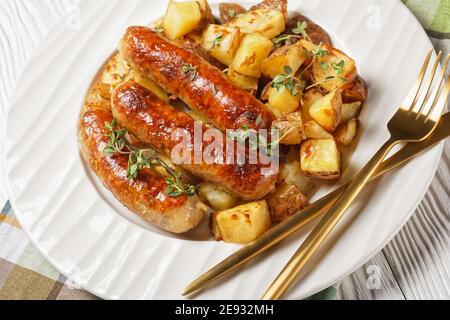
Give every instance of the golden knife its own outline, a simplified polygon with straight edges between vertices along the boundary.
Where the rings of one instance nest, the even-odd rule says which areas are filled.
[[[307,208],[299,212],[273,228],[257,240],[245,246],[224,260],[202,275],[185,288],[182,293],[183,297],[197,292],[218,279],[238,268],[263,252],[266,251],[292,235],[306,225],[326,212],[335,202],[348,185],[344,185],[317,201]],[[377,178],[407,162],[416,155],[450,136],[450,112],[442,116],[438,126],[431,136],[423,142],[407,144],[404,148],[382,163],[372,180]]]

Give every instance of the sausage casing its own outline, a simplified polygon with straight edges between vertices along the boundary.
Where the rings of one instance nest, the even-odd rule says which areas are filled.
[[[248,148],[232,142],[233,154],[245,157],[244,161],[226,161],[225,156],[229,149],[224,150],[230,140],[220,131],[215,128],[212,140],[206,137],[208,132],[213,133],[211,128],[203,124],[196,122],[189,116],[183,112],[176,109],[157,97],[154,93],[135,82],[126,82],[115,89],[112,96],[112,107],[114,116],[120,124],[131,132],[141,141],[169,157],[189,172],[195,175],[220,186],[229,193],[248,200],[259,199],[274,190],[278,172],[269,170],[273,164],[265,160],[263,165],[260,161],[250,162]],[[188,139],[187,144],[189,154],[188,162],[181,163],[173,158],[173,151],[182,143],[186,143],[186,135]],[[200,145],[200,161],[195,161],[197,146]],[[221,147],[209,149],[211,154],[207,151],[213,141]],[[191,139],[199,134],[196,128],[200,125],[200,139]],[[210,156],[208,161],[204,155]]]
[[[184,101],[190,108],[202,114],[210,120],[215,126],[223,131],[227,129],[238,129],[246,126],[251,129],[261,129],[270,128],[273,116],[266,106],[248,92],[239,88],[230,82],[222,72],[197,55],[165,39],[148,27],[130,27],[122,39],[120,46],[120,52],[123,58],[135,69],[155,81],[168,92]]]

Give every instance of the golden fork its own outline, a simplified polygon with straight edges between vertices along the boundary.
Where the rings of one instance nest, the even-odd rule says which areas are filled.
[[[384,159],[393,148],[399,143],[418,142],[423,141],[432,134],[438,123],[450,92],[450,77],[448,78],[441,94],[439,95],[441,85],[445,77],[444,69],[430,97],[429,93],[432,86],[442,53],[440,52],[431,72],[429,81],[425,86],[425,90],[421,90],[432,52],[430,49],[417,79],[411,91],[400,108],[387,125],[391,136],[351,183],[306,239],[263,296],[262,300],[273,300],[282,298],[294,282],[302,269],[335,227],[351,204],[374,175]]]
[[[322,215],[327,208],[330,208],[347,186],[343,186],[315,202],[309,207],[301,211],[273,228],[257,240],[243,247],[215,266],[203,274],[184,289],[183,295],[189,295],[198,291],[210,284],[242,266],[260,254],[272,248],[289,237],[314,220]],[[450,113],[446,113],[442,118],[437,128],[427,140],[417,143],[409,143],[394,155],[382,163],[373,179],[377,178],[405,163],[416,155],[450,136]],[[448,66],[448,58],[443,67],[444,71]]]

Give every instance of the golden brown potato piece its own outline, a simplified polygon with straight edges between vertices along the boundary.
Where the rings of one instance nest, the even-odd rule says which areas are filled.
[[[301,14],[296,13],[288,19],[286,30],[286,34],[294,34],[293,30],[297,28],[298,24],[301,23],[306,22],[307,26],[306,31],[312,43],[318,45],[321,43],[332,46],[332,42],[330,37],[328,33],[321,27],[312,21]],[[304,39],[307,40],[309,39]]]
[[[270,83],[267,87],[266,95],[268,100],[268,105],[274,114],[276,118],[280,118],[285,115],[292,113],[299,109],[302,97],[301,92],[299,89],[295,92],[291,92],[285,87],[280,89],[272,87]],[[291,94],[294,93],[295,95]]]
[[[174,40],[182,37],[193,31],[198,28],[202,21],[203,17],[201,9],[199,2],[195,1],[176,2],[172,0],[169,3],[163,22],[163,26],[164,32],[170,40]]]
[[[237,51],[231,65],[232,69],[242,75],[259,78],[261,75],[261,69],[263,61],[268,57],[274,46],[273,42],[264,36],[255,33],[245,35],[238,50]]]
[[[304,123],[305,123],[312,120],[312,119],[309,113],[310,107],[317,101],[322,98],[323,98],[323,94],[316,88],[312,88],[304,92],[302,99],[302,114]]]
[[[309,112],[311,118],[315,120],[319,125],[329,132],[334,132],[341,120],[342,103],[342,99],[341,95],[342,91],[340,89],[336,89],[329,93],[329,94],[318,100],[310,107]]]
[[[271,216],[272,222],[276,224],[282,222],[299,211],[304,209],[309,206],[309,201],[301,192],[296,186],[292,185],[282,185],[277,188],[275,192],[268,197],[267,200],[268,205]]]
[[[220,62],[227,66],[231,64],[236,53],[236,52],[240,46],[241,42],[243,36],[238,28],[224,26],[218,25],[210,24],[203,34],[202,43],[203,48],[209,52],[211,56],[218,60]]]
[[[292,185],[296,186],[304,195],[308,195],[315,188],[315,184],[312,178],[308,176],[302,171],[301,164],[299,160],[299,155],[297,154],[296,160],[291,160],[286,163],[282,164],[280,169],[279,184]]]
[[[337,143],[342,145],[346,147],[350,146],[354,140],[357,134],[357,130],[358,122],[356,119],[352,119],[345,124],[341,124],[337,129],[334,134],[335,139]]]
[[[272,123],[272,129],[279,131],[279,135],[283,138],[280,140],[280,144],[287,145],[297,145],[301,143],[301,141],[305,139],[305,135],[302,121],[302,117],[300,112],[296,112],[283,116]]]
[[[284,46],[276,50],[263,62],[262,67],[262,71],[264,75],[272,79],[281,74],[285,74],[286,66],[290,69],[292,74],[296,74],[296,73],[307,58],[307,54],[303,47],[297,44],[293,44],[295,45]]]
[[[220,3],[219,8],[220,16],[222,24],[225,24],[229,22],[237,16],[241,14],[248,12],[245,8],[238,4],[234,3]]]
[[[305,137],[308,139],[332,139],[333,135],[328,132],[313,120],[312,120],[304,124],[304,129]]]
[[[229,68],[227,73],[228,79],[232,82],[237,86],[249,92],[254,95],[258,91],[259,79],[254,77],[245,76],[238,73],[231,68]]]
[[[210,223],[209,223],[211,234],[212,234],[215,241],[222,241],[222,237],[220,233],[219,227],[217,221],[217,214],[219,213],[212,213],[210,216]]]
[[[345,124],[353,118],[357,118],[361,111],[362,106],[362,102],[353,102],[355,103],[344,104],[342,105],[341,120],[341,124]]]
[[[342,98],[344,103],[363,102],[367,101],[368,97],[368,91],[367,86],[364,80],[359,76],[358,76],[353,83],[352,83],[345,87],[342,94]]]
[[[270,229],[272,223],[270,214],[267,203],[264,199],[263,201],[249,203],[229,210],[218,213],[216,216],[218,228],[223,241],[230,243],[247,244],[257,239]]]
[[[321,54],[314,59],[312,67],[312,76],[315,83],[319,84],[321,88],[329,92],[338,88],[341,88],[353,82],[357,76],[357,68],[354,60],[341,51],[328,45],[317,46],[310,42],[302,39],[300,42],[306,50],[308,50],[312,56],[316,52],[321,52]]]
[[[238,204],[240,200],[236,197],[224,191],[215,185],[210,183],[203,183],[199,189],[199,195],[204,201],[209,203],[214,209],[218,211],[222,211],[230,209],[234,207]]]
[[[237,16],[228,23],[229,26],[239,27],[242,32],[247,33],[259,33],[267,38],[271,39],[282,33],[285,30],[286,24],[287,7],[286,0],[267,0],[262,3],[253,7],[246,13]]]
[[[301,150],[301,165],[302,171],[311,176],[316,178],[329,180],[333,179],[337,179],[340,177],[341,167],[341,155],[334,139],[324,139],[322,140],[308,140],[302,143]]]

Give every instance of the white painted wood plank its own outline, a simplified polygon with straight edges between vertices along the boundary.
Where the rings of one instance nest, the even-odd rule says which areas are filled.
[[[430,189],[414,216],[395,239],[384,250],[395,276],[407,299],[450,299],[450,178],[450,141],[446,146],[439,169]]]
[[[401,290],[383,253],[379,253],[361,268],[345,279],[341,284],[338,291],[337,299],[342,300],[404,300],[405,298]]]

